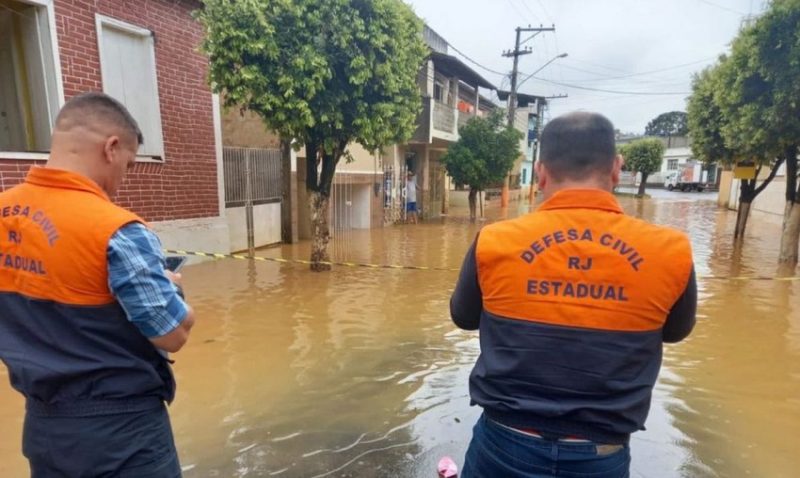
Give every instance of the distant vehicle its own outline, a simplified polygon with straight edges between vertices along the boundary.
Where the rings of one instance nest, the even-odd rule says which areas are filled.
[[[666,177],[664,185],[668,190],[672,191],[676,189],[685,192],[696,190],[696,191],[701,192],[709,187],[703,179],[704,173],[702,170],[702,165],[698,163],[687,163],[683,165],[681,170],[670,172]]]

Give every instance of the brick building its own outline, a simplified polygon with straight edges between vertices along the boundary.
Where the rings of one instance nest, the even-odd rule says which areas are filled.
[[[0,0],[0,188],[5,189],[22,181],[29,167],[47,160],[52,124],[61,105],[76,94],[87,91],[105,91],[125,104],[140,124],[145,137],[139,159],[115,201],[141,215],[159,231],[166,246],[196,249],[229,250],[230,245],[221,192],[221,142],[219,104],[207,84],[207,59],[197,50],[203,34],[201,26],[192,18],[192,11],[200,7],[200,2],[185,0]]]

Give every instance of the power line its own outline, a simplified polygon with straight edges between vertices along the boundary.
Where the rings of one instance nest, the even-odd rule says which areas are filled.
[[[691,92],[637,92],[601,89],[581,86],[549,80],[534,76],[531,77],[531,78],[548,83],[556,84],[557,85],[572,88],[589,91],[603,92],[607,93],[616,94],[630,95],[653,96],[687,95]]]
[[[519,9],[516,5],[516,4],[511,1],[513,0],[507,0],[507,4],[508,2],[514,10],[521,16],[519,17],[523,17],[524,15]]]
[[[554,24],[553,19],[546,8],[541,0],[536,0],[540,7],[543,11],[550,22]]]
[[[716,58],[715,57],[711,57],[691,62],[647,71],[614,76],[606,76],[601,73],[567,65],[563,65],[565,68],[598,76],[598,78],[592,78],[584,81],[607,81],[625,79],[651,75],[657,73],[662,73],[668,71],[675,70],[707,62]],[[674,82],[670,80],[665,80],[661,82]],[[651,79],[656,81],[656,78]]]
[[[736,10],[730,8],[716,3],[709,0],[697,0],[708,5],[713,6],[720,9],[725,10],[729,12],[734,13],[741,16],[746,16],[747,14],[743,12]]]
[[[499,72],[483,65],[475,60],[474,60],[462,52],[453,45],[451,43],[447,42],[448,47],[452,48],[454,51],[463,57],[468,61],[473,64],[488,72],[505,77],[508,73]]]
[[[536,15],[531,9],[525,1],[524,0],[521,2],[523,6],[530,14],[532,18],[533,19],[535,20],[536,19]]]

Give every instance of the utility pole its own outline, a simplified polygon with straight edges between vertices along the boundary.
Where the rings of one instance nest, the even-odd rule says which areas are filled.
[[[543,122],[544,110],[547,103],[544,101],[537,100],[537,113],[535,134],[536,142],[536,146],[533,152],[532,162],[534,166],[539,160],[541,147],[541,135],[543,127]],[[537,187],[537,180],[535,171],[535,167],[532,171],[532,177],[529,198],[529,203],[532,207],[535,202],[535,197],[538,192]],[[559,94],[545,97],[544,100],[569,98],[567,94]]]
[[[514,50],[503,52],[503,57],[513,57],[513,67],[511,77],[511,91],[509,97],[508,120],[508,126],[513,129],[515,126],[517,103],[517,88],[518,76],[519,56],[526,55],[532,53],[532,48],[521,49],[524,44],[542,32],[548,32],[555,31],[554,25],[550,27],[531,27],[530,24],[527,28],[519,27],[516,28],[516,38]],[[507,207],[509,203],[510,187],[510,172],[506,177],[501,198],[501,207]],[[522,33],[534,33],[523,41],[521,38]]]

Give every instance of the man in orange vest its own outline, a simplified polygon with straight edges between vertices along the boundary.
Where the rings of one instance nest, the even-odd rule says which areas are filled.
[[[29,460],[32,477],[145,476],[155,478],[176,478],[182,474],[165,405],[173,401],[176,387],[166,352],[176,352],[186,343],[195,315],[184,301],[178,283],[180,276],[167,273],[159,241],[140,218],[110,202],[136,158],[136,153],[143,139],[135,120],[121,104],[102,93],[87,93],[73,98],[61,109],[55,124],[49,161],[45,167],[32,167],[24,183],[0,194],[0,358],[8,368],[12,387],[26,397],[26,413],[23,435],[23,453]]]
[[[479,330],[481,353],[470,377],[471,401],[485,410],[474,430],[464,465],[464,478],[577,476],[599,478],[629,477],[629,435],[643,428],[661,363],[663,342],[679,342],[689,335],[695,323],[697,292],[690,242],[685,234],[626,216],[611,191],[618,184],[623,158],[616,154],[613,124],[605,117],[592,113],[573,113],[550,121],[541,136],[541,161],[537,164],[538,184],[546,200],[533,214],[483,227],[467,255],[451,302],[452,320],[464,330]]]

